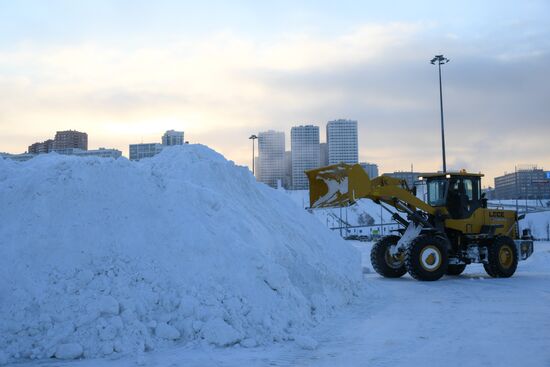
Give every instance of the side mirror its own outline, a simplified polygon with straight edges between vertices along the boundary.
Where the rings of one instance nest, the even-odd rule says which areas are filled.
[[[411,190],[413,195],[416,196],[417,194],[417,187],[415,186],[413,186],[412,190]]]
[[[522,214],[518,216],[517,220],[519,221],[524,219],[525,218],[525,214]]]
[[[481,199],[485,199],[486,198],[486,194],[484,191],[481,195]]]

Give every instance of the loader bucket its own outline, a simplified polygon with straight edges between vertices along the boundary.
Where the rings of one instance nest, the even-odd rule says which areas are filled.
[[[323,167],[305,172],[309,180],[310,202],[310,208],[337,207],[346,206],[354,203],[356,198],[362,197],[371,188],[370,180],[367,174],[360,165],[349,165],[344,163],[340,164]]]

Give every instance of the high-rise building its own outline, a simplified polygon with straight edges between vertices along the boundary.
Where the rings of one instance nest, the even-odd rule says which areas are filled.
[[[183,145],[184,143],[184,131],[167,130],[162,137],[162,144],[168,146],[179,145]]]
[[[379,173],[377,164],[364,162],[362,163],[360,163],[360,164],[367,173],[370,179],[371,179],[375,178],[379,176]]]
[[[550,198],[550,179],[548,173],[534,165],[518,167],[515,172],[505,174],[494,179],[495,187],[494,193],[495,199],[543,199]]]
[[[53,150],[60,150],[70,148],[77,148],[83,150],[88,150],[88,137],[87,133],[70,130],[66,131],[60,131],[56,132],[55,138],[53,144]]]
[[[328,164],[331,165],[341,163],[355,164],[358,163],[358,144],[357,121],[340,119],[333,121],[329,121],[326,126],[326,136],[328,148]]]
[[[253,172],[255,176],[257,181],[261,181],[260,174],[260,170],[259,157],[255,155],[254,160]]]
[[[129,144],[129,156],[130,160],[139,160],[145,158],[152,157],[161,152],[165,146],[161,144],[157,143],[143,143],[139,144]]]
[[[320,164],[319,127],[311,125],[307,125],[301,126],[292,127],[291,132],[291,140],[292,188],[296,190],[303,190],[308,189],[309,183],[304,171],[311,169],[318,168]]]
[[[329,164],[328,161],[328,147],[327,143],[320,143],[320,166],[326,166]]]
[[[278,183],[282,184],[285,173],[285,137],[284,132],[280,132],[269,130],[269,131],[258,133],[258,158],[259,162],[258,173],[258,180],[274,188],[278,188]]]
[[[54,140],[50,139],[47,140],[43,142],[37,142],[33,144],[28,147],[28,153],[33,154],[39,154],[48,153],[54,150]]]
[[[283,183],[284,188],[289,189],[293,188],[292,187],[292,155],[291,151],[285,151],[285,174],[284,178]]]

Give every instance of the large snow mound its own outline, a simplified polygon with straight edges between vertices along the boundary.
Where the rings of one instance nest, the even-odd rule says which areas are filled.
[[[309,328],[337,307],[349,303],[357,292],[361,278],[360,257],[354,249],[284,194],[257,182],[246,168],[237,166],[205,146],[188,145],[166,149],[154,158],[133,162],[123,159],[82,158],[47,154],[23,163],[0,160],[0,363],[26,358],[61,358],[98,357],[114,354],[137,353],[172,344],[206,343],[218,346],[240,345],[247,347],[283,340],[301,340]]]

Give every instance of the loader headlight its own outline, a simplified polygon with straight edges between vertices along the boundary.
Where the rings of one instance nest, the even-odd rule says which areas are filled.
[[[419,181],[422,181],[423,179],[422,175],[421,177],[420,175],[418,178]]]
[[[452,178],[451,177],[450,173],[449,175],[448,173],[445,177],[448,179]]]

